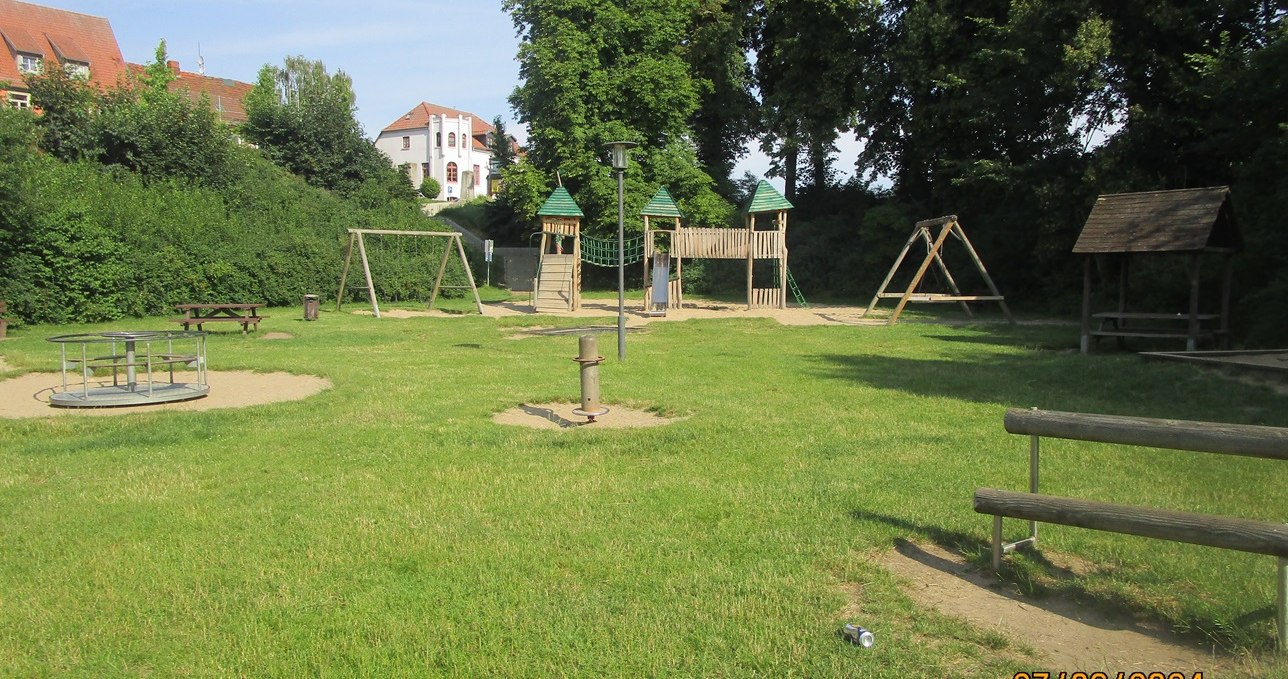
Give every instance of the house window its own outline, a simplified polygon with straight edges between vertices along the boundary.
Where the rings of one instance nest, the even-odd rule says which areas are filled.
[[[421,171],[422,181],[427,178],[430,178],[430,164],[427,162],[421,164]]]
[[[73,78],[88,79],[90,72],[88,63],[69,61],[64,63],[63,67],[68,76]]]
[[[435,135],[435,146],[441,149],[442,145],[442,133],[438,131]]]
[[[8,103],[12,108],[21,109],[30,109],[30,94],[23,92],[11,92],[8,93]]]
[[[448,147],[456,147],[456,133],[449,133],[448,138]]]
[[[404,136],[401,138],[402,150],[410,150],[410,136]]]
[[[447,164],[446,171],[446,182],[458,182],[458,169],[456,163],[452,162]]]
[[[476,187],[481,185],[480,165],[473,165],[474,183]]]
[[[17,58],[17,65],[20,73],[38,73],[41,69],[41,58],[35,55],[18,53]]]

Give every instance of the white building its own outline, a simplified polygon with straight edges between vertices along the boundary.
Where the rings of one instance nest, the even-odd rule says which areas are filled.
[[[438,198],[442,200],[468,200],[475,197],[488,195],[488,175],[494,170],[488,143],[494,131],[492,126],[475,114],[428,103],[422,102],[381,131],[374,145],[389,157],[395,166],[405,166],[412,184],[418,188],[426,177],[432,177],[438,181],[441,188]]]

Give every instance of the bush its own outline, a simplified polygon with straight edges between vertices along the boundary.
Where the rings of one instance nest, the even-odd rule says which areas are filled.
[[[441,190],[441,186],[439,182],[432,177],[425,177],[421,185],[419,191],[422,196],[430,200],[437,200]]]

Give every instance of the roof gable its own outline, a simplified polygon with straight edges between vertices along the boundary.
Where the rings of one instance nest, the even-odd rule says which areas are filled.
[[[640,215],[663,217],[667,217],[682,218],[682,214],[670,195],[668,190],[664,186],[659,188],[646,206],[641,210]]]
[[[538,212],[539,216],[585,217],[583,213],[569,193],[562,186],[556,188],[548,198]]]
[[[1242,243],[1229,202],[1229,187],[1219,186],[1203,188],[1102,195],[1098,197],[1073,249],[1074,253],[1087,254],[1153,252],[1195,252],[1211,248],[1239,248]]]
[[[766,180],[760,180],[744,211],[750,214],[792,209],[794,206],[786,199]]]
[[[13,0],[0,0],[0,32],[4,37],[7,58],[0,58],[0,81],[7,82],[14,87],[22,87],[23,75],[17,68],[17,53],[21,52],[42,57],[46,68],[52,64],[60,66],[69,62],[88,64],[90,69],[90,82],[102,88],[113,87],[124,74],[126,67],[113,31],[107,19]]]

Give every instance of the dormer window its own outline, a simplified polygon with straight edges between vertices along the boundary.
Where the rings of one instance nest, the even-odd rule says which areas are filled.
[[[448,147],[456,147],[456,135],[454,132],[448,134]]]
[[[36,55],[23,53],[17,53],[17,65],[20,73],[39,73],[41,69],[42,63],[41,57]]]
[[[67,61],[63,66],[65,71],[69,77],[83,79],[88,79],[90,74],[89,65],[85,63],[72,61]]]

